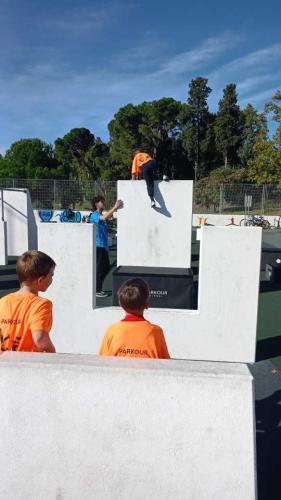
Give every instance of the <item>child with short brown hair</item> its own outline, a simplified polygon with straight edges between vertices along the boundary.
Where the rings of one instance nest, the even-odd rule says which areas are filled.
[[[56,352],[53,344],[50,339],[49,335],[52,325],[52,301],[41,297],[37,293],[46,291],[52,282],[54,271],[56,265],[53,259],[44,253],[39,251],[32,250],[24,253],[17,261],[17,272],[20,284],[20,288],[17,292],[11,293],[3,297],[0,301],[0,352],[9,351],[44,352],[52,353]]]
[[[162,329],[158,326],[152,324],[143,317],[144,310],[148,308],[149,298],[149,288],[147,283],[138,277],[125,282],[118,291],[119,304],[127,313],[124,319],[110,326],[105,333],[100,350],[99,354],[106,356],[119,356],[145,358],[158,358],[169,359],[170,357]]]

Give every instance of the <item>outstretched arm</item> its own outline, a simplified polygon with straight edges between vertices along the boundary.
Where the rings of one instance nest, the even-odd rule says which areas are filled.
[[[112,217],[114,212],[123,205],[123,204],[122,200],[117,200],[115,204],[109,211],[104,214],[100,216],[100,220],[104,221],[111,218]]]

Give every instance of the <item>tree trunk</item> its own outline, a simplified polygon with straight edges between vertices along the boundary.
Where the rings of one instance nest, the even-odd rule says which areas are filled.
[[[194,176],[195,182],[197,181],[198,169],[198,165],[196,160],[194,163]]]
[[[227,168],[228,162],[228,158],[226,153],[224,160],[224,167]]]

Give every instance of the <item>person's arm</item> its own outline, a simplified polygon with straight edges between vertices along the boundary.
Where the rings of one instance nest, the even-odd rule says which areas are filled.
[[[122,206],[123,204],[124,203],[120,200],[117,200],[115,204],[109,211],[104,214],[100,215],[100,220],[103,221],[104,221],[111,218],[116,210]]]
[[[136,154],[134,158],[132,164],[131,175],[132,173],[132,180],[135,180],[139,178],[139,154]]]
[[[36,346],[41,352],[54,353],[56,352],[55,348],[50,338],[48,333],[38,330],[40,331],[36,331],[32,332],[32,334],[33,340]]]
[[[157,357],[161,359],[170,359],[170,356],[166,342],[163,331],[159,326],[155,326],[154,335],[155,346],[156,348],[157,353]]]

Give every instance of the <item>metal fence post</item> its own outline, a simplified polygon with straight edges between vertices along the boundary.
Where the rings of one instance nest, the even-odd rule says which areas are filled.
[[[6,220],[4,218],[4,201],[3,196],[4,198],[4,192],[2,188],[1,190],[1,219],[2,221]]]
[[[220,185],[219,202],[219,214],[221,214],[223,210],[223,183],[221,184]]]
[[[53,188],[54,196],[53,205],[53,209],[56,209],[56,181],[54,178],[54,182],[53,180],[54,184]]]
[[[265,211],[265,192],[266,188],[264,184],[262,187],[262,192],[261,207],[261,215],[264,215]]]

